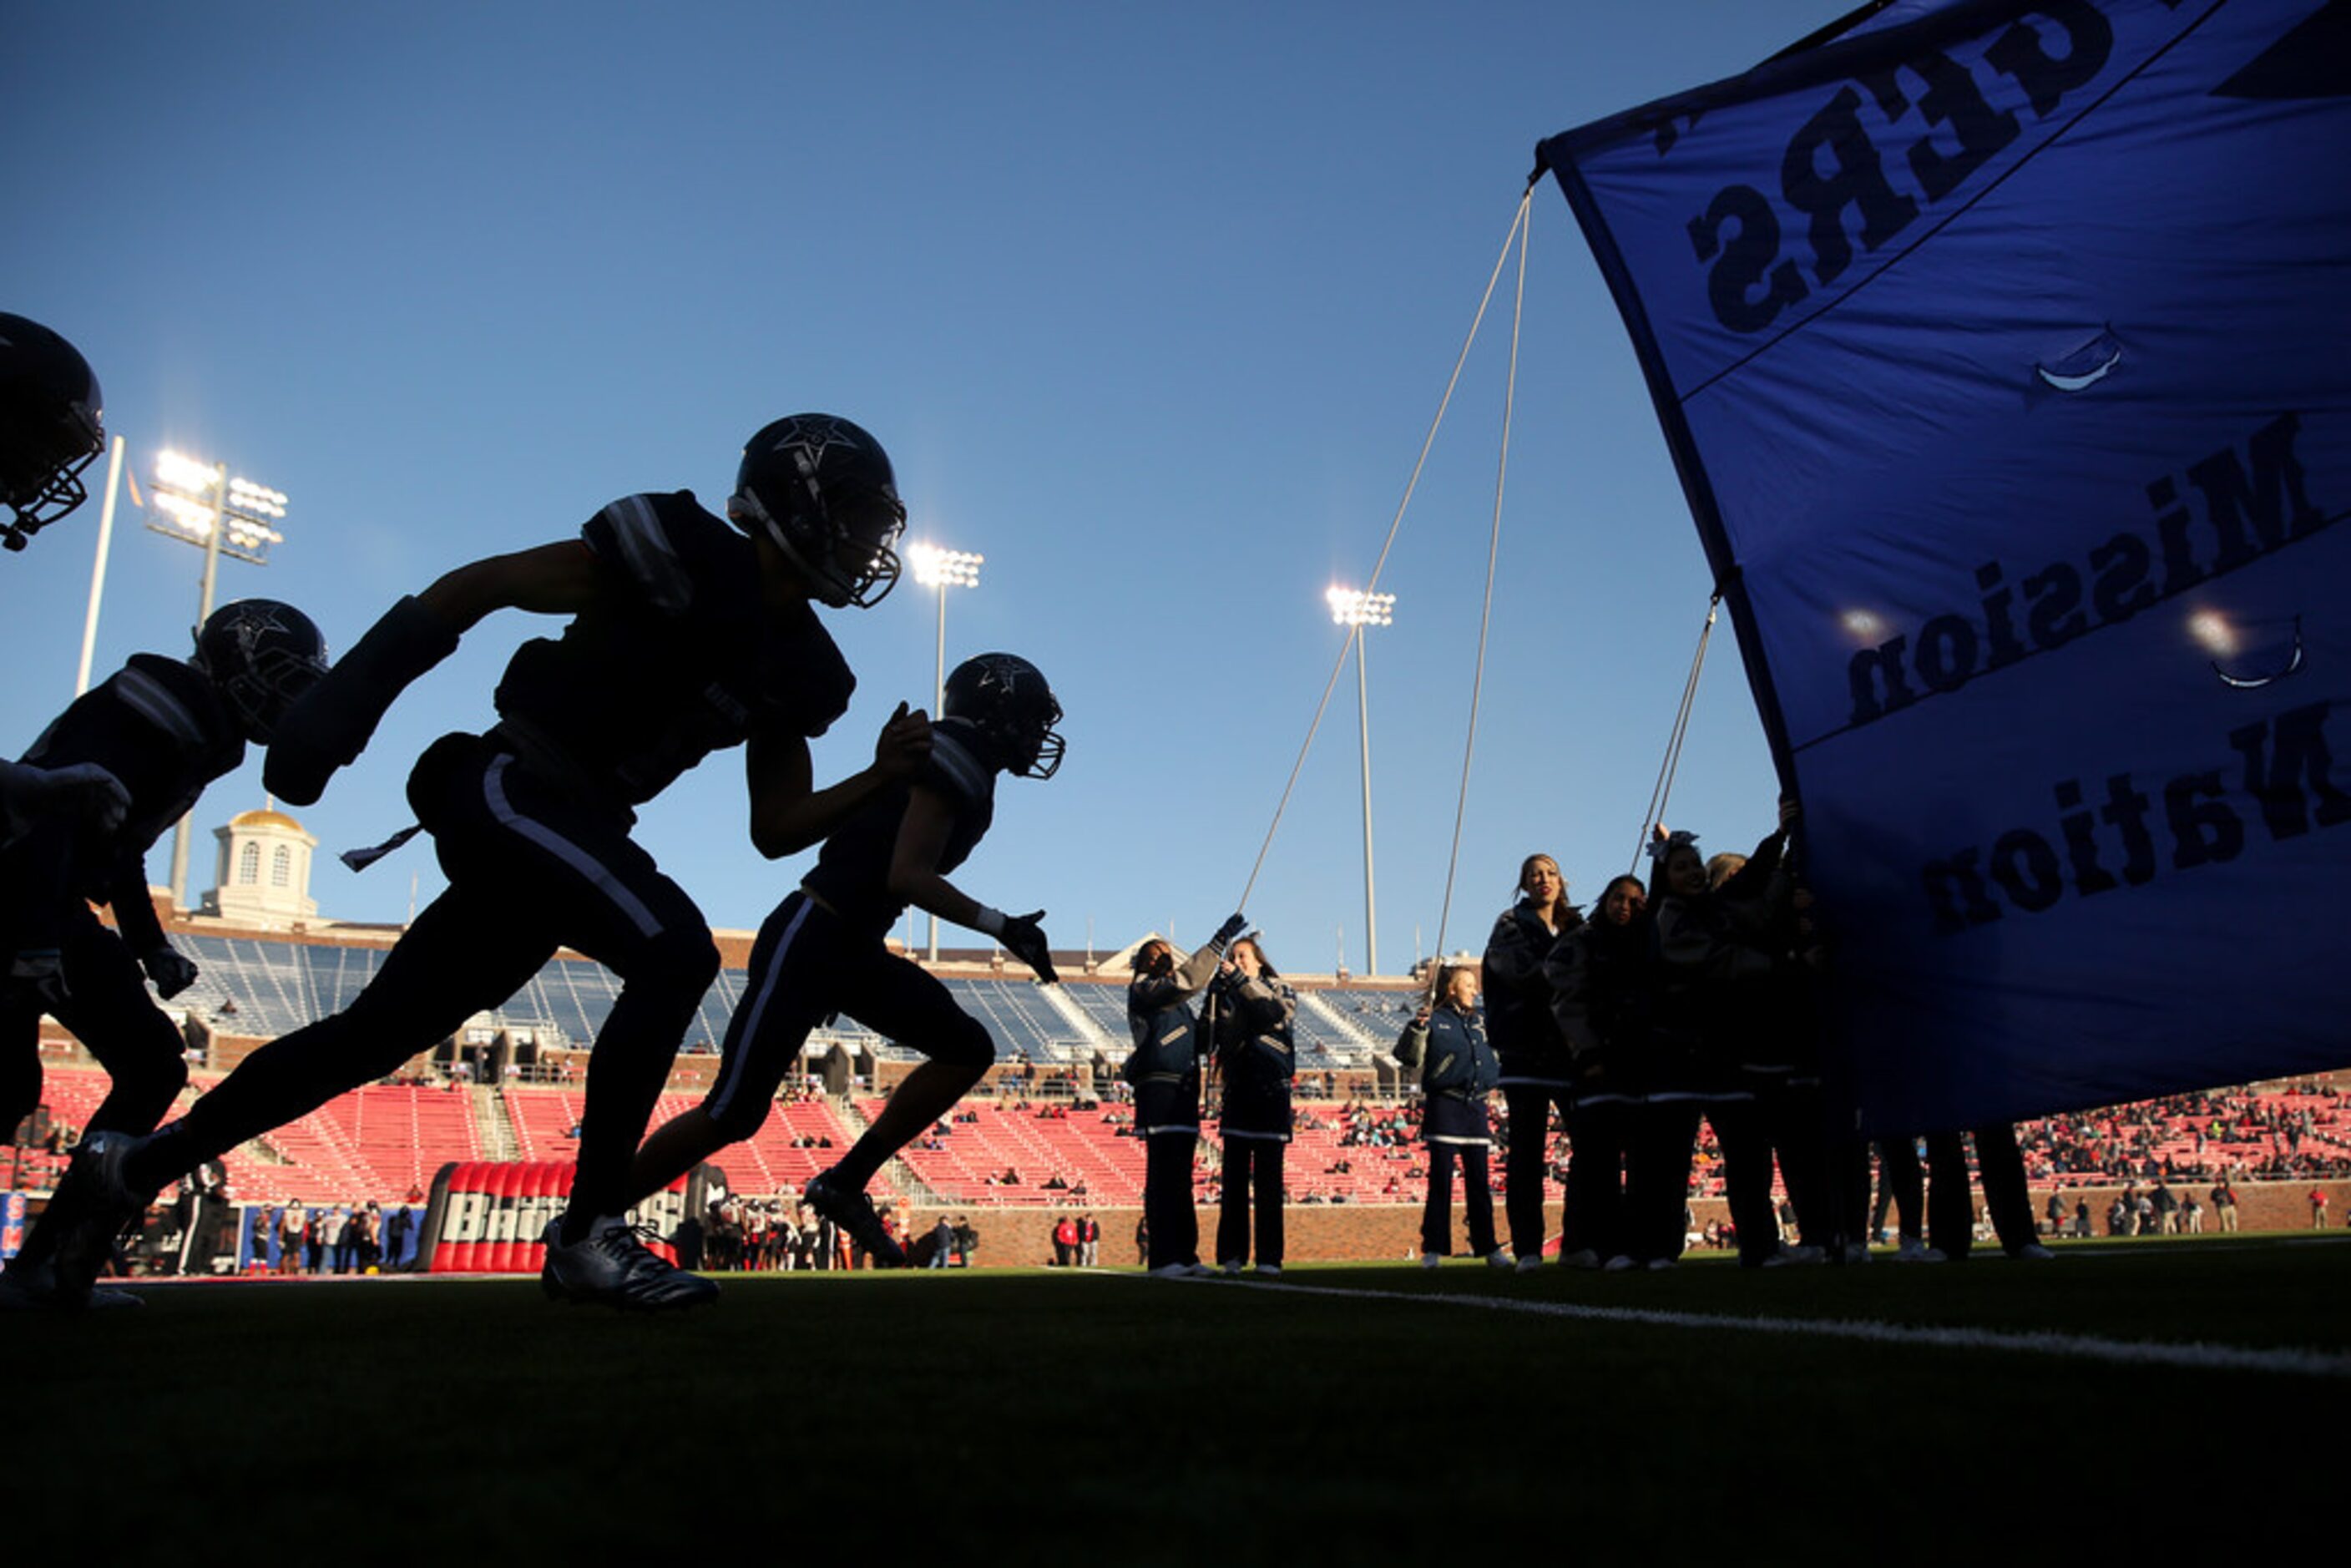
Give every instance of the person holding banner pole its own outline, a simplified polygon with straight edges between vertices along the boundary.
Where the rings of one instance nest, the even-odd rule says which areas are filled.
[[[1122,1072],[1134,1091],[1135,1133],[1144,1140],[1146,1159],[1144,1218],[1147,1232],[1146,1268],[1155,1276],[1167,1278],[1208,1274],[1197,1258],[1197,1219],[1193,1193],[1193,1166],[1200,1124],[1201,1061],[1209,1049],[1190,1003],[1215,977],[1228,946],[1246,929],[1246,918],[1236,912],[1206,944],[1179,964],[1170,943],[1155,936],[1144,941],[1134,957],[1126,1006],[1134,1044]]]

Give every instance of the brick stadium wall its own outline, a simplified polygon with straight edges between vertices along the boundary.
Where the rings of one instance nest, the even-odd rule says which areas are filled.
[[[942,1217],[967,1216],[983,1239],[977,1260],[981,1267],[1039,1267],[1052,1260],[1051,1230],[1063,1213],[1092,1212],[1102,1226],[1102,1263],[1129,1267],[1135,1262],[1134,1230],[1142,1211],[1137,1207],[1053,1208],[990,1208],[980,1206],[915,1207],[913,1234],[923,1234]],[[1290,1261],[1389,1261],[1418,1255],[1420,1206],[1391,1205],[1292,1206],[1286,1210],[1286,1251]],[[2351,1203],[2351,1180],[2240,1183],[2240,1223],[2241,1231],[2294,1231],[2310,1228],[2309,1190],[2314,1186],[2329,1192],[2328,1229],[2341,1232]],[[2063,1188],[2069,1209],[2077,1197],[2088,1198],[2096,1233],[2104,1236],[2105,1211],[2121,1187]],[[1214,1263],[1216,1209],[1204,1205],[1199,1211],[1202,1260]],[[1701,1229],[1729,1217],[1720,1198],[1707,1198],[1693,1205]],[[2210,1180],[2199,1186],[2174,1184],[2182,1197],[2191,1189],[2207,1207],[2205,1235],[2218,1234],[2218,1223],[2209,1211]],[[1454,1218],[1454,1254],[1467,1254],[1467,1242],[1457,1197]],[[1557,1238],[1561,1207],[1555,1200],[1546,1206],[1546,1239]],[[2033,1190],[2036,1219],[2045,1206],[2049,1188]],[[1497,1203],[1497,1225],[1507,1246],[1507,1227]]]
[[[1106,1266],[1133,1266],[1136,1260],[1134,1234],[1142,1212],[1139,1207],[1101,1207],[1087,1209],[948,1207],[916,1207],[912,1233],[921,1236],[942,1217],[967,1216],[982,1239],[977,1260],[981,1267],[1036,1267],[1053,1260],[1051,1231],[1064,1213],[1092,1212],[1103,1228],[1100,1260]],[[1386,1261],[1418,1256],[1420,1211],[1418,1205],[1290,1206],[1285,1215],[1286,1253],[1289,1261]],[[1217,1214],[1212,1206],[1200,1209],[1202,1260],[1213,1263]],[[1554,1202],[1547,1208],[1547,1235],[1557,1235],[1560,1207]],[[1455,1253],[1467,1251],[1457,1202]]]

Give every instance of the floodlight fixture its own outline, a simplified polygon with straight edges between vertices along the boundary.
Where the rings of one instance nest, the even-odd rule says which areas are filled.
[[[1326,590],[1326,598],[1334,623],[1344,626],[1385,626],[1392,623],[1396,596],[1393,593],[1367,591],[1334,585]]]
[[[977,587],[978,580],[979,569],[985,559],[981,554],[949,549],[925,543],[915,543],[909,548],[908,558],[917,584],[925,587]]]

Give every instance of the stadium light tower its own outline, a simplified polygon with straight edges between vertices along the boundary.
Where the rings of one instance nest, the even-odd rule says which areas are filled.
[[[1395,596],[1390,593],[1369,592],[1334,585],[1326,591],[1326,598],[1334,623],[1353,629],[1359,679],[1359,710],[1361,716],[1361,762],[1364,810],[1364,850],[1366,919],[1366,977],[1376,976],[1378,971],[1368,716],[1368,688],[1365,633],[1370,627],[1392,625]]]
[[[285,517],[287,497],[271,488],[230,475],[225,464],[207,464],[167,449],[157,455],[154,470],[153,517],[146,524],[152,531],[204,549],[205,555],[197,625],[200,629],[214,612],[218,562],[223,554],[256,565],[266,565],[268,547],[285,539],[275,525]],[[175,825],[171,886],[176,904],[186,908],[186,883],[193,810]]]
[[[917,584],[933,589],[936,599],[936,649],[934,716],[935,720],[944,708],[945,609],[949,587],[977,588],[984,555],[954,550],[918,541],[909,547],[908,557]],[[935,965],[938,960],[938,919],[934,914],[928,920],[928,960]]]

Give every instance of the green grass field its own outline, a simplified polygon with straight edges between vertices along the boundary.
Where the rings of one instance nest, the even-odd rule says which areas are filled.
[[[1037,1271],[730,1278],[716,1307],[685,1317],[634,1318],[546,1303],[534,1281],[402,1280],[153,1286],[145,1311],[9,1322],[19,1416],[5,1459],[13,1561],[88,1551],[141,1560],[360,1559],[605,1563],[629,1548],[738,1557],[742,1525],[778,1557],[1342,1562],[1519,1554],[1582,1561],[2174,1562],[2299,1537],[2297,1496],[2342,1467],[2351,1391],[2351,1243],[2251,1238],[2069,1247],[2054,1263],[1742,1272],[1709,1259],[1666,1274],[1508,1276],[1469,1265],[1295,1268],[1276,1285]]]

